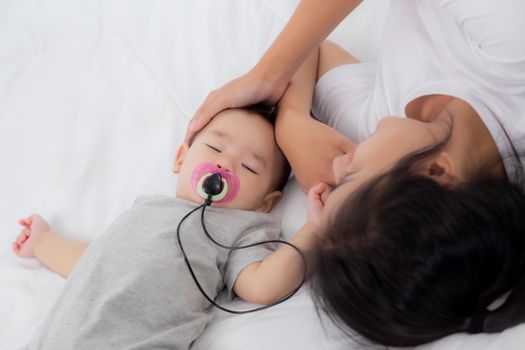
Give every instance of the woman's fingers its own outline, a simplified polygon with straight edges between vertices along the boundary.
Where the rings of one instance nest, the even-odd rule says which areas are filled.
[[[209,95],[190,121],[185,137],[185,142],[189,144],[194,135],[206,125],[207,125],[212,118],[223,110],[228,108],[226,104],[222,98],[217,98],[214,92],[209,94]]]
[[[254,71],[250,71],[244,75],[230,81],[208,95],[191,120],[185,136],[185,142],[189,144],[192,138],[195,134],[209,123],[209,121],[222,111],[229,108],[238,108],[268,100],[275,99],[276,102],[283,94],[285,86],[281,88],[265,82],[261,75]]]

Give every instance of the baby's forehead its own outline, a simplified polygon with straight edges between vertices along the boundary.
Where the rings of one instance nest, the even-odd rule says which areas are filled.
[[[256,113],[241,109],[230,109],[222,112],[212,119],[208,125],[200,132],[196,135],[195,140],[205,137],[210,139],[210,137],[220,139],[227,141],[232,141],[237,145],[249,148],[266,158],[273,158],[277,147],[272,123],[264,117]]]
[[[224,110],[219,113],[213,118],[211,122],[214,122],[236,124],[240,119],[245,123],[258,124],[262,122],[271,126],[270,122],[264,119],[264,117],[257,113],[245,109],[239,108],[233,108]]]
[[[245,137],[248,135],[259,138],[265,138],[269,142],[274,142],[273,129],[273,125],[262,116],[254,112],[242,109],[229,109],[221,112],[215,116],[201,132],[197,135],[210,133],[215,134],[227,134],[233,138],[239,137],[240,138]]]

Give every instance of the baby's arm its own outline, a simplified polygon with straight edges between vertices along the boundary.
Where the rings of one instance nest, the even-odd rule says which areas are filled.
[[[19,220],[19,224],[23,227],[21,232],[12,246],[14,253],[21,258],[26,258],[35,257],[52,270],[64,277],[68,277],[71,271],[78,261],[87,247],[89,243],[69,239],[52,231],[47,221],[37,214],[33,214],[26,218]]]
[[[292,248],[283,244],[279,249],[261,261],[250,264],[239,273],[234,285],[234,292],[241,298],[249,302],[260,304],[269,304],[278,300],[287,295],[297,287],[303,278],[304,270],[304,262],[300,255]],[[311,249],[318,231],[321,213],[324,205],[321,199],[322,194],[329,189],[325,183],[321,183],[316,186],[312,187],[308,194],[308,214],[309,220],[294,236],[289,242],[298,248],[304,253]]]

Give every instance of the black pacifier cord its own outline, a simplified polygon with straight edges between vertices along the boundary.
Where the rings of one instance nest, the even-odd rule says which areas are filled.
[[[213,189],[206,185],[206,181],[203,187],[207,194],[209,193],[205,203],[192,210],[183,217],[179,223],[177,229],[177,238],[179,246],[184,257],[185,262],[196,285],[202,294],[212,305],[221,310],[234,314],[243,314],[250,313],[266,309],[281,303],[289,299],[301,288],[305,281],[307,272],[306,258],[299,248],[288,242],[280,240],[271,240],[258,242],[243,246],[228,246],[214,240],[209,233],[204,222],[204,213],[207,206],[211,205],[212,201],[211,198],[222,191],[222,186],[219,190],[216,185],[217,177],[210,179],[216,175],[218,175],[218,179],[222,182],[220,175],[221,174],[215,174],[209,177],[210,181],[216,183],[211,185]],[[226,308],[216,303],[213,299],[209,297],[200,284],[192,268],[186,253],[183,247],[180,236],[180,229],[183,222],[192,214],[202,208],[201,219],[201,224],[206,235],[213,243],[222,248],[232,250],[244,249],[260,245],[271,243],[279,243],[288,245],[298,252],[304,262],[303,277],[300,283],[292,292],[280,299],[272,303],[251,309],[245,310],[234,310]],[[207,188],[212,191],[209,192],[205,189]]]

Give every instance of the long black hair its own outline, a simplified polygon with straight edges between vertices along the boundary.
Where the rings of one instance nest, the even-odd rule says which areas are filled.
[[[442,148],[449,141],[444,139],[440,144],[407,157],[386,173],[373,179],[353,193],[339,209],[328,227],[324,227],[313,255],[311,282],[318,307],[322,308],[345,329],[349,328],[377,343],[393,346],[413,346],[428,342],[456,332],[480,330],[472,328],[482,315],[481,330],[486,332],[498,332],[525,321],[525,195],[523,185],[481,174],[455,187],[445,187],[414,171],[422,161]],[[486,308],[503,294],[510,291],[510,295],[502,306],[492,311]]]

